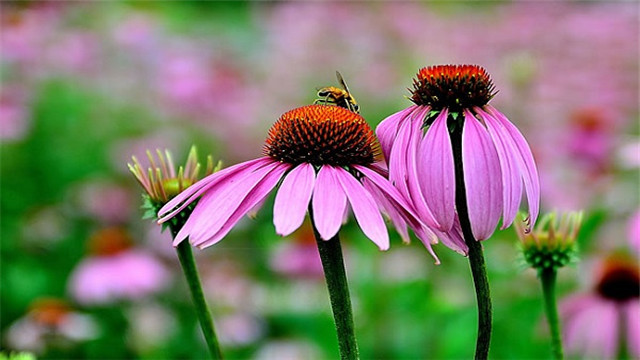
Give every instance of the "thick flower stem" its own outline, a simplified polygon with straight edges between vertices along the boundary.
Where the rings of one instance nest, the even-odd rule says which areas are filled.
[[[337,334],[341,360],[354,360],[359,358],[358,348],[355,336],[354,326],[351,303],[339,235],[337,234],[329,240],[322,240],[312,220],[312,224],[322,263],[329,293]],[[312,211],[310,206],[311,219],[313,219]]]
[[[222,356],[209,309],[205,300],[191,247],[188,241],[183,241],[177,247],[177,251],[178,257],[187,281],[192,298],[201,327],[210,352],[213,359],[222,359]]]
[[[474,237],[471,228],[467,207],[462,158],[462,130],[460,126],[451,135],[453,153],[456,179],[456,208],[461,225],[464,238],[469,250],[468,256],[476,293],[478,312],[478,331],[475,355],[475,359],[487,359],[489,351],[492,327],[492,307],[489,284],[483,252],[481,244]]]
[[[555,289],[557,272],[555,268],[545,268],[538,272],[541,280],[544,300],[545,310],[551,333],[552,341],[552,354],[554,359],[563,359],[563,355],[562,342],[556,302],[556,298]]]

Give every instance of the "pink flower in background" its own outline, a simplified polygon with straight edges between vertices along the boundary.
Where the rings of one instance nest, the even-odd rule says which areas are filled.
[[[30,112],[25,97],[21,92],[6,86],[6,83],[0,91],[0,141],[17,141],[21,140],[27,135],[30,125]]]
[[[101,59],[99,48],[99,39],[95,37],[91,34],[83,31],[68,31],[64,36],[58,39],[54,43],[49,46],[45,55],[50,63],[55,72],[68,72],[76,75],[80,72],[86,72],[96,71],[96,66],[99,65],[98,60]]]
[[[337,234],[342,224],[348,201],[362,231],[383,251],[389,248],[389,237],[379,208],[383,206],[395,224],[414,221],[416,227],[421,226],[411,215],[404,200],[385,178],[377,172],[374,164],[379,153],[377,139],[367,123],[360,115],[337,106],[311,105],[292,110],[282,115],[269,132],[265,147],[266,156],[239,164],[210,175],[179,194],[162,208],[158,214],[161,222],[167,221],[201,196],[190,217],[175,238],[174,246],[189,237],[191,243],[201,248],[215,244],[223,238],[243,216],[261,204],[275,187],[280,185],[275,199],[273,220],[278,235],[287,236],[301,226],[310,203],[313,211],[313,220],[321,238],[327,241]]]
[[[65,301],[54,298],[39,298],[32,303],[28,313],[11,324],[4,334],[4,341],[11,349],[21,351],[29,351],[38,354],[45,352],[47,348],[54,348],[62,346],[67,347],[96,338],[99,334],[98,326],[92,317],[75,311]]]
[[[80,303],[89,305],[94,304],[105,304],[123,300],[138,300],[163,289],[168,285],[170,274],[163,264],[150,254],[142,250],[131,248],[131,240],[126,232],[120,228],[107,228],[99,231],[91,237],[89,244],[91,255],[83,260],[73,271],[69,285],[69,290],[72,296]]]
[[[485,240],[491,236],[502,215],[503,221],[502,230],[514,221],[524,189],[527,195],[530,213],[528,220],[531,226],[537,219],[540,194],[539,180],[536,165],[528,144],[517,128],[499,111],[487,103],[495,95],[493,83],[484,69],[473,65],[445,65],[424,68],[420,70],[414,83],[411,100],[416,104],[385,119],[378,127],[376,131],[389,166],[390,179],[406,198],[410,199],[426,224],[435,229],[437,234],[448,247],[465,254],[468,248],[460,235],[460,227],[455,205],[456,197],[456,170],[454,166],[453,146],[461,146],[461,150],[467,204],[471,229],[476,240]],[[461,144],[455,145],[451,132],[461,132]]]
[[[226,347],[240,347],[247,346],[258,341],[265,333],[265,324],[261,319],[249,313],[239,311],[216,318],[216,324],[220,330],[220,342]]]
[[[53,7],[41,2],[33,6],[25,8],[18,6],[13,6],[3,3],[0,25],[0,32],[3,34],[0,37],[0,46],[2,49],[2,58],[3,62],[16,63],[20,65],[37,63],[40,59],[44,49],[44,45],[58,24],[61,17],[59,13]]]
[[[628,223],[627,227],[627,231],[630,244],[633,249],[639,253],[640,253],[640,208],[632,215]]]
[[[575,112],[566,134],[567,140],[567,149],[572,160],[585,169],[588,173],[595,174],[599,174],[607,171],[611,163],[611,154],[615,140],[614,136],[615,126],[614,122],[608,119],[609,114],[601,109],[593,108],[586,108]]]
[[[611,256],[604,261],[598,274],[599,278],[592,292],[573,295],[561,301],[559,310],[563,323],[564,339],[567,353],[587,357],[607,359],[615,358],[621,353],[620,345],[624,342],[627,348],[626,352],[634,358],[640,357],[640,271],[637,261],[618,256]]]
[[[283,242],[279,244],[275,251],[271,256],[269,262],[271,267],[274,271],[287,276],[296,277],[322,278],[324,274],[322,265],[312,230],[310,226],[305,226],[292,235],[292,241]]]
[[[133,213],[135,200],[136,200],[128,189],[116,183],[104,179],[82,183],[73,195],[73,201],[78,203],[80,210],[89,216],[94,218],[102,223],[111,224],[123,223],[129,219]]]

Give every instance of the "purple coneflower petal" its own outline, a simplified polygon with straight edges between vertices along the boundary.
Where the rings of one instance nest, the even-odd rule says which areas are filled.
[[[296,167],[287,174],[279,188],[274,202],[273,219],[277,234],[282,236],[286,236],[290,234],[302,225],[305,215],[307,211],[313,190],[316,175],[313,165],[304,162]]]
[[[354,168],[361,172],[368,181],[378,190],[379,200],[387,203],[392,207],[386,211],[389,212],[394,212],[393,216],[399,216],[403,218],[405,223],[409,223],[413,227],[417,227],[422,226],[421,222],[413,209],[412,205],[402,196],[398,190],[394,187],[381,175],[375,171],[364,166],[359,165],[355,165]],[[392,218],[392,213],[388,215]]]
[[[440,228],[441,226],[433,214],[433,212],[429,207],[421,188],[417,167],[422,160],[417,158],[419,146],[422,140],[422,129],[425,118],[430,109],[429,107],[420,107],[413,115],[410,125],[410,134],[406,153],[405,157],[407,185],[408,191],[407,199],[410,199],[416,211],[420,216],[421,221],[431,228]]]
[[[446,232],[450,230],[453,225],[455,214],[455,178],[454,163],[451,142],[447,125],[448,111],[443,109],[428,130],[419,147],[420,158],[417,163],[417,173],[427,206],[432,212],[436,220],[440,225],[439,229]]]
[[[372,195],[382,211],[390,220],[404,243],[406,244],[410,243],[410,239],[408,231],[408,226],[405,220],[396,210],[387,197],[378,187],[373,184],[371,180],[365,177],[361,180],[364,188]]]
[[[421,219],[429,226],[437,227],[439,226],[427,205],[419,188],[416,167],[416,162],[415,153],[417,150],[417,145],[422,132],[421,129],[422,122],[429,108],[423,107],[414,107],[413,111],[407,115],[409,121],[404,121],[400,126],[388,160],[389,164],[389,180],[399,191],[402,196],[411,201]]]
[[[588,333],[587,337],[588,341],[585,345],[588,355],[599,357],[606,359],[611,359],[615,358],[619,344],[619,312],[615,303],[603,301],[595,307],[592,320],[586,327],[584,331]],[[598,324],[596,327],[592,324]]]
[[[533,227],[538,216],[540,197],[540,189],[539,178],[536,165],[530,147],[525,139],[518,129],[501,113],[491,106],[487,105],[484,108],[505,127],[506,133],[510,135],[504,137],[511,140],[513,148],[517,150],[519,167],[523,177],[529,209],[530,217],[529,227]]]
[[[380,212],[370,193],[367,192],[359,181],[355,177],[345,170],[340,168],[334,168],[334,175],[338,180],[348,199],[356,219],[364,234],[368,237],[382,250],[387,250],[389,247],[389,239],[387,230],[384,221]]]
[[[162,223],[173,217],[181,211],[212,187],[237,173],[255,165],[259,165],[271,161],[270,158],[263,157],[235,165],[216,172],[200,180],[179,194],[162,207],[158,213],[159,218],[158,223]]]
[[[636,300],[637,301],[631,301],[626,304],[624,309],[625,313],[623,316],[625,316],[625,322],[627,325],[627,343],[632,357],[640,357],[640,302]]]
[[[409,144],[411,137],[411,125],[409,121],[405,121],[400,124],[394,144],[387,159],[389,171],[389,180],[405,197],[409,198],[409,190],[407,184],[407,155]]]
[[[255,164],[251,167],[226,178],[224,182],[214,188],[212,188],[202,197],[183,228],[179,232],[174,240],[174,244],[178,243],[188,236],[190,236],[192,242],[210,237],[217,233],[238,208],[243,204],[245,198],[260,181],[280,163],[273,161],[264,167],[259,164]],[[260,166],[257,170],[254,168]]]
[[[383,120],[376,128],[376,135],[378,138],[384,155],[386,159],[389,159],[391,149],[397,135],[401,122],[417,107],[415,105],[393,114]]]
[[[313,217],[314,223],[318,232],[323,240],[328,240],[335,236],[341,227],[346,207],[346,196],[334,174],[337,171],[332,166],[323,165],[318,173],[315,183],[312,201]]]
[[[468,247],[464,239],[461,226],[459,220],[458,216],[456,216],[452,228],[448,232],[444,233],[438,231],[434,231],[443,244],[453,250],[463,255],[468,256]]]
[[[502,212],[502,181],[498,156],[490,137],[487,131],[474,116],[468,117],[465,113],[465,118],[462,139],[462,155],[464,178],[469,219],[474,237],[479,241],[489,238],[494,231]]]
[[[265,199],[276,186],[285,172],[290,168],[290,164],[278,163],[276,167],[266,175],[258,185],[253,188],[240,205],[219,230],[218,232],[207,239],[196,239],[192,243],[202,249],[216,243],[226,236],[229,232],[243,217],[246,214],[253,209],[259,204],[264,202]]]
[[[431,246],[438,243],[438,238],[436,234],[429,228],[423,225],[422,227],[412,229],[416,235],[425,247],[435,260],[435,264],[438,265],[441,263],[439,259]]]
[[[508,139],[509,135],[505,133],[504,129],[501,124],[490,115],[479,108],[474,109],[484,122],[495,146],[498,155],[502,176],[503,188],[503,219],[501,229],[504,229],[510,226],[516,216],[522,196],[522,176],[518,166],[518,160],[512,145]],[[468,110],[465,110],[465,116],[470,117],[474,115],[467,114]]]

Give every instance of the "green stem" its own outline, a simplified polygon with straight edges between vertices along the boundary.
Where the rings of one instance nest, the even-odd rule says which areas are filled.
[[[462,157],[462,126],[460,125],[451,135],[453,153],[456,179],[456,209],[460,222],[465,242],[469,249],[468,256],[475,289],[478,309],[478,331],[475,354],[475,359],[480,360],[484,360],[488,358],[492,328],[492,306],[488,279],[482,246],[474,237],[472,231],[469,218],[466,197]]]
[[[328,241],[322,240],[313,221],[312,224],[323,267],[328,290],[337,333],[340,355],[342,360],[354,360],[359,358],[357,343],[355,336],[353,316],[346,274],[340,242],[338,233]],[[311,220],[313,217],[311,207],[309,209]]]
[[[554,359],[563,359],[563,351],[561,334],[560,329],[560,323],[558,318],[558,314],[556,302],[556,296],[555,292],[557,272],[555,268],[544,268],[538,273],[541,280],[543,293],[546,316],[547,318],[551,333],[552,343],[552,354]]]
[[[213,359],[222,359],[222,355],[216,335],[210,312],[203,294],[202,288],[191,247],[188,241],[182,241],[177,247],[177,251],[178,257],[187,281],[198,318],[206,341],[210,352]]]

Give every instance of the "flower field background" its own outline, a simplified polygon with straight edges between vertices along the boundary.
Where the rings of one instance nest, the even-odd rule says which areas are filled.
[[[630,2],[426,2],[287,3],[175,2],[1,2],[0,7],[1,292],[0,347],[3,351],[28,351],[44,358],[204,358],[207,353],[168,231],[142,217],[141,190],[126,166],[133,154],[147,166],[145,150],[169,149],[180,164],[195,143],[202,162],[209,153],[225,166],[261,156],[267,131],[282,112],[314,102],[318,88],[336,84],[335,71],[340,70],[372,128],[387,116],[407,106],[411,78],[419,68],[434,64],[480,64],[490,72],[499,91],[492,101],[526,135],[538,163],[542,192],[542,210],[585,210],[585,219],[579,236],[580,262],[559,271],[558,298],[594,291],[600,262],[612,254],[637,261],[640,250],[639,173],[640,160],[639,87],[640,6]],[[218,245],[194,252],[225,358],[283,359],[338,358],[338,352],[329,303],[316,245],[309,224],[284,239],[274,234],[272,196],[255,218],[247,218]],[[390,251],[382,252],[367,240],[351,219],[343,228],[342,236],[361,358],[440,359],[471,358],[476,336],[475,299],[467,259],[441,245],[433,246],[442,263],[438,266],[418,240],[406,246],[392,230]],[[493,297],[494,321],[491,358],[549,358],[549,340],[536,273],[524,265],[515,229],[506,229],[483,242]]]

